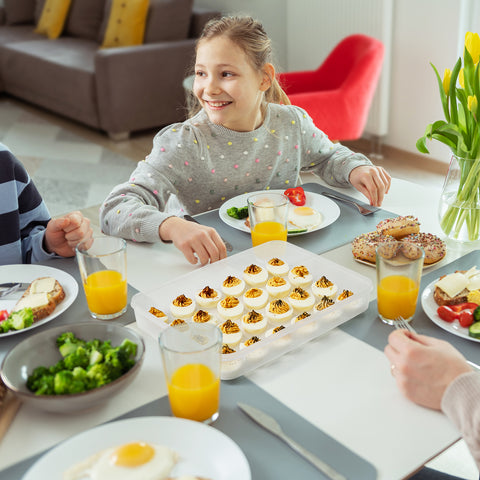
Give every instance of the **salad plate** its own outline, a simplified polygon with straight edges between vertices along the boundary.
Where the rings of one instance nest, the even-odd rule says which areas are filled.
[[[306,202],[304,206],[309,207],[319,212],[322,218],[319,224],[314,227],[301,232],[288,232],[288,236],[294,236],[301,235],[322,229],[335,222],[340,217],[340,207],[333,201],[320,194],[305,191],[306,198]],[[263,191],[246,193],[234,197],[228,200],[220,207],[219,212],[220,219],[228,225],[238,230],[250,233],[250,229],[245,223],[245,219],[237,219],[228,215],[227,210],[233,207],[242,208],[246,206],[248,197],[253,194],[270,193],[279,193],[283,194],[285,190],[265,190]],[[290,212],[296,206],[289,203]],[[300,229],[290,225],[289,230]]]

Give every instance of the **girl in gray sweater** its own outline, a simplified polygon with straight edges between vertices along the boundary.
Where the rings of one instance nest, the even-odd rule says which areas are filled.
[[[334,186],[353,186],[365,195],[372,205],[380,205],[390,186],[390,176],[383,168],[374,166],[364,155],[354,153],[342,145],[333,143],[314,124],[305,111],[292,105],[276,80],[271,58],[271,43],[261,24],[249,17],[225,17],[208,22],[197,45],[193,91],[196,101],[189,120],[163,128],[155,137],[152,151],[136,168],[129,181],[115,187],[102,206],[100,216],[103,233],[141,242],[172,241],[192,264],[213,262],[226,256],[225,245],[214,229],[186,221],[182,217],[183,213],[195,214],[217,208],[227,199],[246,192],[270,189],[284,189],[298,185],[300,171],[312,171]]]

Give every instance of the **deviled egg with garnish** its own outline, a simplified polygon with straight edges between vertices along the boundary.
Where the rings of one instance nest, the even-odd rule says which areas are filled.
[[[251,286],[264,286],[268,278],[268,274],[267,270],[255,264],[251,264],[245,269],[243,273],[243,277],[246,283]]]
[[[231,320],[227,320],[222,324],[220,326],[220,330],[222,331],[223,339],[223,343],[227,345],[231,348],[235,348],[239,344],[242,337],[242,333],[239,325]]]
[[[254,310],[252,310],[245,314],[242,318],[242,326],[245,332],[252,335],[259,335],[265,331],[267,327],[267,319],[260,313]]]
[[[267,270],[271,275],[276,276],[282,276],[287,275],[289,270],[289,266],[287,263],[280,259],[276,257],[274,257],[267,262],[266,267]]]
[[[209,286],[205,286],[203,289],[196,294],[195,299],[196,303],[201,307],[206,308],[210,308],[215,307],[218,302],[220,301],[221,297],[219,293],[215,290]]]
[[[227,344],[223,344],[222,346],[221,353],[226,355],[229,354],[236,353],[236,350],[232,348],[228,345]]]
[[[274,324],[281,324],[287,322],[291,317],[293,313],[292,307],[285,301],[281,299],[275,299],[268,304],[266,314],[269,320]]]
[[[331,299],[326,296],[325,296],[320,299],[320,301],[315,306],[315,310],[316,310],[320,311],[332,306],[335,304],[335,301]]]
[[[151,308],[150,306],[149,313],[151,314],[158,318],[163,318],[165,319],[167,317],[165,313],[161,310],[157,308],[152,306]]]
[[[270,340],[270,344],[276,348],[282,348],[290,343],[292,337],[288,334],[279,335],[280,332],[284,331],[286,327],[284,325],[280,325],[268,330],[267,330],[265,334],[265,338],[267,339],[273,336],[279,338],[274,338]]]
[[[243,296],[243,301],[245,305],[249,308],[254,309],[259,309],[264,308],[268,301],[268,293],[264,290],[260,288],[252,287],[245,292]]]
[[[353,295],[353,292],[349,290],[345,289],[344,289],[341,294],[337,297],[337,300],[340,301],[344,300],[347,298],[348,298]]]
[[[307,267],[301,265],[292,268],[288,274],[288,278],[290,282],[294,287],[298,287],[307,288],[312,282],[313,278]]]
[[[211,313],[200,309],[195,312],[192,317],[192,321],[198,323],[209,323],[216,324],[217,322],[217,318]]]
[[[240,350],[251,348],[253,344],[254,345],[260,342],[261,342],[261,340],[258,336],[254,335],[244,342],[240,344]],[[264,348],[257,348],[259,349],[255,349],[250,353],[248,354],[248,358],[251,360],[258,360],[263,357],[265,356],[266,352]]]
[[[289,295],[289,301],[291,305],[294,309],[305,311],[312,309],[315,303],[314,296],[307,291],[300,287],[295,287]]]
[[[183,319],[177,318],[173,320],[172,321],[169,325],[172,326],[177,326],[181,325],[186,324],[186,321]]]
[[[287,296],[290,292],[291,286],[287,279],[280,276],[272,276],[267,282],[266,287],[265,287],[269,295],[276,298],[283,298]]]
[[[239,318],[242,314],[244,309],[243,305],[237,297],[230,295],[220,301],[217,305],[217,309],[219,314],[224,318],[233,320]]]
[[[193,299],[189,298],[183,294],[176,297],[172,302],[170,306],[170,311],[174,317],[183,318],[187,318],[194,314],[193,313],[195,309],[195,303]]]
[[[238,296],[242,294],[245,288],[245,281],[234,276],[228,276],[223,282],[221,288],[224,294],[229,295]]]
[[[292,319],[291,322],[292,325],[301,325],[297,332],[302,335],[310,334],[317,329],[318,324],[314,321],[306,322],[307,318],[311,317],[311,314],[307,312],[303,312]]]
[[[311,314],[305,311],[303,312],[297,316],[293,318],[291,323],[294,324],[303,320],[311,316]]]
[[[312,287],[312,291],[314,295],[320,298],[327,296],[328,298],[332,298],[337,294],[338,288],[336,284],[329,280],[326,276],[323,276],[313,284]]]

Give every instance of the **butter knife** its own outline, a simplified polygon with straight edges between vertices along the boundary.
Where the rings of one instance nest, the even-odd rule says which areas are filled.
[[[26,290],[30,284],[30,283],[13,282],[11,283],[0,283],[0,298],[2,298],[8,295],[18,291]]]
[[[295,451],[311,463],[326,476],[332,480],[347,480],[346,477],[337,472],[330,466],[285,434],[279,424],[274,418],[260,410],[244,403],[238,402],[237,404],[239,408],[257,423],[265,429],[278,437],[282,440]]]

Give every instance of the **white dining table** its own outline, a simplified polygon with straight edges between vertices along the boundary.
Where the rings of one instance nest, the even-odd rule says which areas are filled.
[[[375,466],[380,480],[395,480],[405,478],[460,439],[460,433],[442,413],[417,406],[401,395],[390,372],[390,365],[382,351],[337,328],[273,362],[263,366],[247,375],[249,379],[300,415]],[[68,417],[42,412],[27,405],[22,406],[0,445],[0,471],[8,466],[46,449],[79,432],[109,420],[167,394],[157,341],[145,334],[146,357],[139,374],[130,387],[97,409]],[[177,277],[200,267],[188,264],[181,253],[170,244],[137,244],[128,242],[128,283],[141,292],[149,292],[154,279],[156,284],[172,280],[172,271]],[[414,215],[420,220],[422,231],[441,235],[437,218],[437,206],[441,185],[437,189],[394,178],[389,194],[385,197],[383,208],[400,215]],[[349,243],[321,255],[367,277],[375,284],[375,269],[355,262]],[[453,260],[474,249],[475,245],[448,243],[447,256],[443,263]],[[400,455],[393,453],[391,448],[392,444],[408,446]],[[307,174],[303,181],[323,183],[319,178]],[[348,189],[347,194],[363,198],[358,192]],[[130,328],[138,329],[135,323]]]

